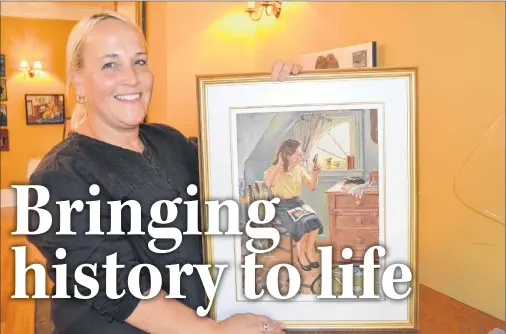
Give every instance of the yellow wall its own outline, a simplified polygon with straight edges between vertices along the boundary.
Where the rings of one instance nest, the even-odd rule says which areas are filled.
[[[167,30],[161,28],[166,19],[166,4],[163,2],[149,2],[146,9],[146,34],[148,42],[149,54],[149,62],[154,74],[155,85],[154,85],[150,111],[148,115],[148,121],[152,121],[158,115],[165,115],[166,107],[166,92],[167,50],[169,48],[165,42],[166,38]]]
[[[1,53],[5,55],[6,61],[6,73],[8,97],[8,101],[4,102],[7,106],[8,116],[8,124],[5,128],[9,130],[10,150],[6,152],[1,152],[0,162],[1,176],[1,188],[8,188],[13,184],[26,183],[27,165],[29,159],[42,157],[56,144],[62,140],[63,130],[63,125],[26,125],[26,114],[24,102],[25,94],[51,93],[65,94],[65,47],[68,35],[75,22],[63,20],[29,19],[8,17],[2,17],[0,27]],[[32,78],[24,77],[17,70],[21,59],[27,59],[32,65],[35,60],[41,61],[44,71],[40,77]],[[71,104],[66,107],[66,113],[70,110]]]
[[[409,3],[335,3],[337,25],[335,38],[344,45],[369,40],[379,41],[380,66],[419,66],[418,94],[419,108],[418,156],[420,229],[420,282],[426,285],[502,319],[505,313],[504,200],[504,119],[495,129],[490,140],[481,145],[481,154],[469,161],[476,166],[467,168],[459,181],[458,193],[454,192],[454,181],[467,157],[504,110],[505,78],[505,28],[504,3],[450,3],[413,2]],[[503,225],[474,212],[460,202],[459,197],[473,208],[492,210]]]
[[[332,46],[336,43],[333,15],[331,11],[333,3],[283,3],[282,19],[277,22],[267,19],[256,23],[248,19],[243,12],[247,2],[169,2],[167,3],[148,3],[148,26],[153,25],[148,31],[148,42],[151,47],[152,57],[160,58],[159,54],[163,52],[158,49],[165,36],[165,78],[161,78],[164,68],[158,60],[155,66],[156,80],[167,80],[164,90],[155,91],[153,106],[148,121],[168,123],[175,126],[189,136],[198,134],[198,127],[195,78],[197,74],[229,73],[238,72],[267,71],[277,58],[296,58],[300,52],[309,52]],[[165,99],[166,109],[160,107],[161,99]],[[164,35],[161,31],[162,22],[166,22]],[[150,21],[150,13],[160,20]]]
[[[419,70],[418,150],[420,249],[419,279],[421,283],[504,320],[504,270],[504,119],[494,130],[460,174],[462,164],[500,114],[504,112],[504,47],[504,3],[433,3],[429,2],[391,3],[284,3],[280,20],[254,23],[242,14],[245,3],[149,3],[148,7],[160,20],[147,21],[152,30],[159,29],[164,18],[166,28],[149,41],[158,64],[165,58],[165,66],[156,67],[157,75],[167,85],[155,91],[155,102],[149,120],[174,125],[189,136],[198,134],[195,78],[196,74],[269,71],[274,59],[298,59],[298,54],[375,40],[378,44],[379,66],[417,66]],[[499,224],[470,209],[488,209],[497,214]],[[454,179],[458,176],[457,195],[454,191]],[[165,36],[165,50],[158,47]]]

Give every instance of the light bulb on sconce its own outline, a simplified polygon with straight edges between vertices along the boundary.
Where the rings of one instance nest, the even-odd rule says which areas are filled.
[[[42,70],[42,66],[40,61],[36,61],[34,62],[32,67],[30,67],[28,61],[26,60],[21,60],[20,63],[19,67],[19,71],[23,72],[26,76],[27,75],[31,78],[32,78],[39,75],[40,71]]]
[[[246,10],[250,17],[253,21],[257,21],[261,18],[264,13],[268,16],[273,16],[278,19],[281,13],[282,3],[281,1],[264,1],[260,2],[260,7],[257,11],[255,4],[255,1],[249,1],[248,6]]]

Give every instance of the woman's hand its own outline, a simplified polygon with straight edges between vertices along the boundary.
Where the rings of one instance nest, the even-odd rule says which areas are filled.
[[[279,60],[274,63],[271,73],[271,79],[274,81],[284,81],[291,74],[297,74],[301,72],[302,68],[303,67],[299,64],[294,64],[293,62],[289,61],[284,62]]]
[[[264,182],[266,186],[270,188],[274,186],[278,177],[279,173],[283,172],[284,170],[284,166],[283,153],[279,153],[278,156],[278,160],[276,164],[273,168],[269,168],[269,169],[264,175]]]
[[[313,171],[312,171],[314,175],[318,175],[320,173],[321,169],[321,168],[318,162],[315,162],[313,166]]]
[[[280,172],[284,170],[284,164],[283,153],[279,153],[278,157],[278,161],[277,162],[276,167]]]
[[[270,319],[269,317],[247,313],[248,314],[236,314],[223,321],[218,322],[218,329],[217,334],[235,334],[239,333],[244,334],[260,334],[264,333],[279,334],[284,334],[283,330],[285,327],[283,323]]]

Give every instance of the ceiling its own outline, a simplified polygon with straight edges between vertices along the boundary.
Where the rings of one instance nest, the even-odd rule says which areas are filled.
[[[50,2],[45,2],[43,3],[48,4],[57,7],[63,7],[61,6],[68,7],[89,7],[97,9],[109,9],[113,10],[115,7],[115,2],[113,1],[90,1],[86,2],[76,1],[64,1],[56,2],[48,1]]]
[[[55,1],[45,2],[10,2],[12,1],[6,2],[0,2],[1,8],[1,16],[12,17],[32,18],[51,19],[74,20],[78,20],[85,16],[93,14],[101,10],[115,10],[116,6],[116,2],[114,1],[105,2],[99,1],[77,2],[71,1],[63,1],[59,2]]]

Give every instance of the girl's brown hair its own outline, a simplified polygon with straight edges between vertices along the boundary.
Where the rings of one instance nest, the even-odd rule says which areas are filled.
[[[288,169],[288,161],[287,156],[289,156],[293,155],[300,146],[301,142],[298,141],[293,139],[289,139],[284,141],[278,149],[277,153],[276,154],[276,158],[273,163],[274,166],[278,163],[280,154],[282,158],[284,163],[283,166],[285,171],[289,170]]]

